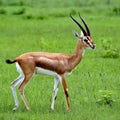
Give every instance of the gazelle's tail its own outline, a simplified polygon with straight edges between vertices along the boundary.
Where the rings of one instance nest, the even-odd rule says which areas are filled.
[[[6,62],[6,63],[11,64],[16,62],[16,60],[10,61],[12,60],[7,59]]]

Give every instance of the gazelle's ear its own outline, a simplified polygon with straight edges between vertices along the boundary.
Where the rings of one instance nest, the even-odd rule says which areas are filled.
[[[73,31],[74,36],[78,38],[79,39],[80,39],[80,35],[75,31]]]
[[[79,36],[83,37],[84,35],[82,31],[81,30],[81,35]]]

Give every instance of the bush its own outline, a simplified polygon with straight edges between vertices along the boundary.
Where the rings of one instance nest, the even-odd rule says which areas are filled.
[[[18,11],[13,12],[13,15],[21,15],[25,13],[26,9],[23,7],[17,10]]]
[[[76,15],[77,13],[78,12],[74,9],[71,9],[70,12],[72,15]]]
[[[119,57],[119,53],[117,49],[107,49],[106,51],[105,49],[102,56],[105,58],[118,58]]]
[[[107,105],[112,106],[112,104],[116,101],[113,99],[113,95],[112,91],[108,90],[99,90],[98,94],[98,98],[96,103],[99,105]]]
[[[106,50],[112,48],[111,44],[112,46],[112,44],[110,40],[105,40],[107,39],[102,38],[102,47]]]
[[[119,54],[119,50],[114,48],[113,48],[112,44],[110,40],[103,39],[102,41],[102,45],[103,49],[102,56],[104,58],[118,58],[120,55]]]
[[[0,9],[0,14],[7,14],[7,11],[3,8]]]
[[[3,1],[1,0],[0,1],[0,6],[4,5],[3,4]]]
[[[116,15],[120,15],[120,7],[114,7],[113,9],[113,13]]]

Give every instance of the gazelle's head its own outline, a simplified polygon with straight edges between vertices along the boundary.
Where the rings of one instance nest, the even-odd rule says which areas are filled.
[[[85,21],[80,15],[79,13],[79,16],[83,23],[86,29],[86,32],[84,29],[80,24],[80,23],[75,20],[70,13],[70,16],[74,22],[78,25],[81,30],[81,35],[80,35],[76,32],[74,31],[75,38],[76,36],[78,39],[79,40],[82,42],[84,48],[88,48],[95,49],[95,45],[92,40],[90,33],[89,27],[87,25]]]

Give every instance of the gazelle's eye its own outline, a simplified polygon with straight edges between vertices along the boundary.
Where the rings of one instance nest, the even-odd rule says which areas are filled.
[[[86,39],[84,39],[84,42],[88,43],[88,40]]]

